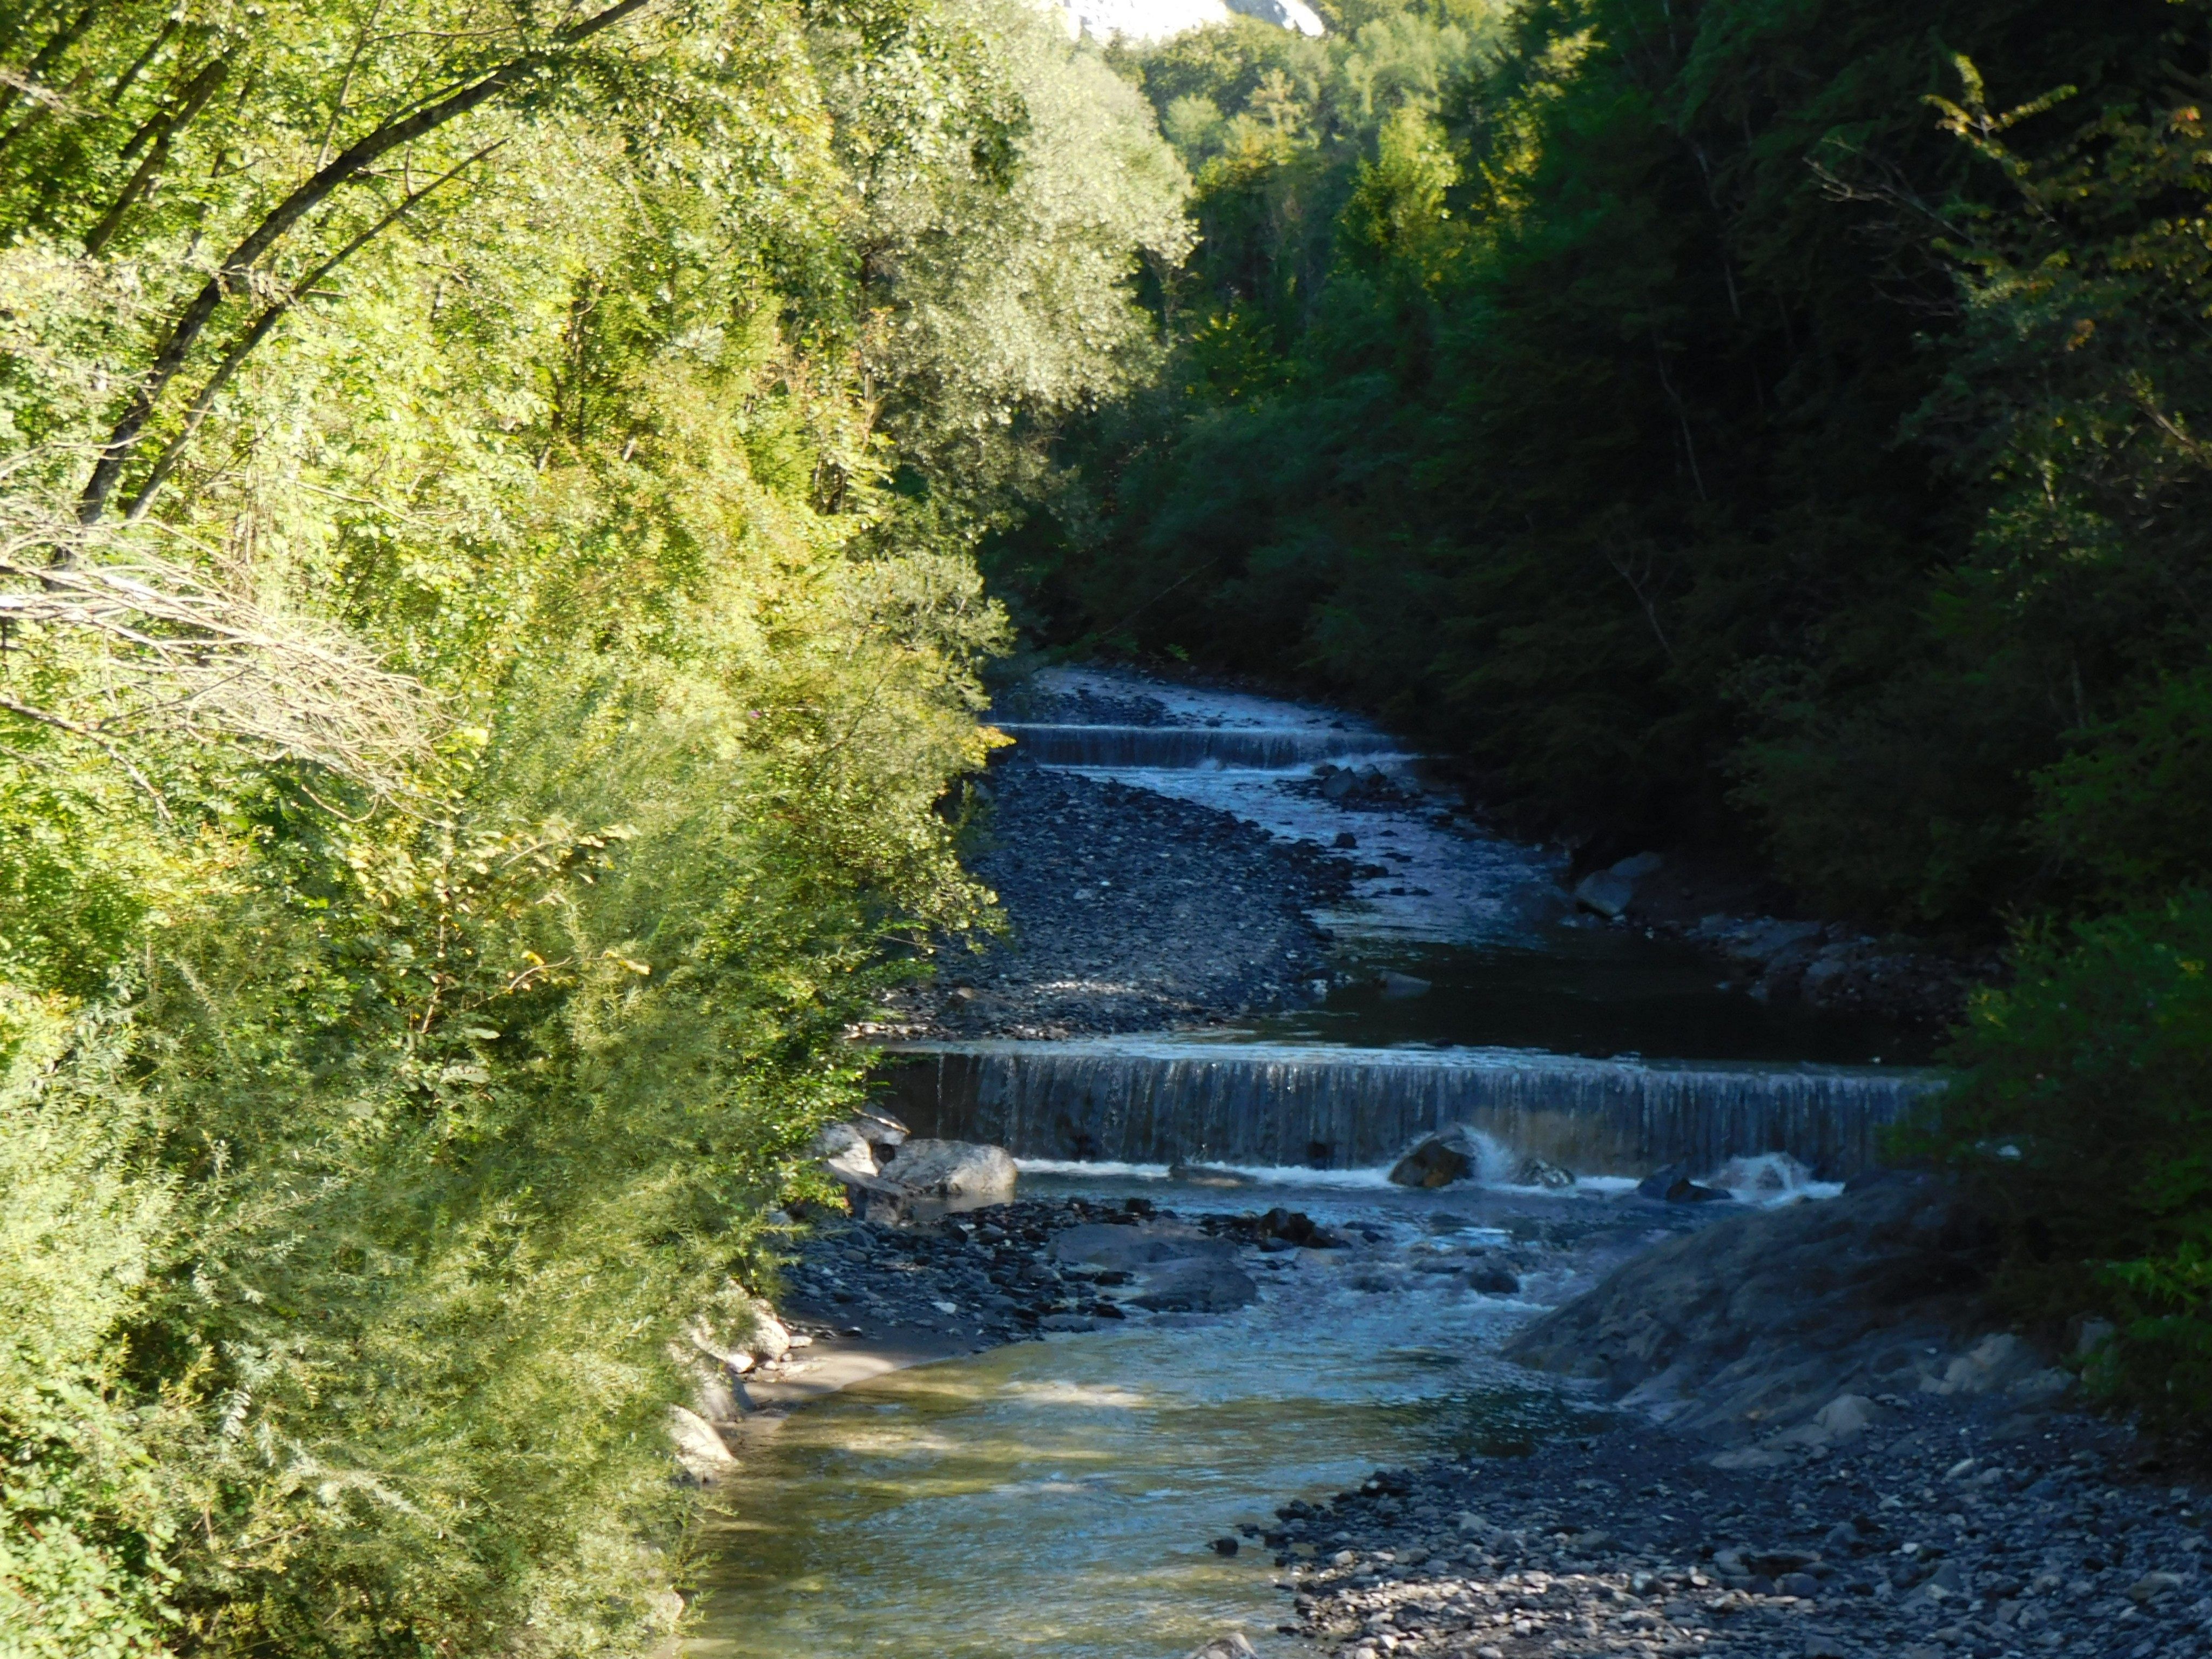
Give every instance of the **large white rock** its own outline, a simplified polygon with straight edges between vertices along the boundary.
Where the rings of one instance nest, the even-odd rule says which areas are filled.
[[[689,1476],[704,1485],[729,1475],[736,1468],[738,1462],[713,1425],[696,1413],[678,1405],[668,1407],[669,1434],[677,1459]]]
[[[958,1210],[1012,1201],[1018,1174],[1012,1158],[1001,1147],[949,1140],[912,1138],[899,1147],[895,1158],[882,1168],[879,1179],[908,1197]]]

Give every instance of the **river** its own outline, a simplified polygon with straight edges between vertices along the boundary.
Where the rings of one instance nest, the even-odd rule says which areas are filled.
[[[1293,840],[1355,836],[1377,868],[1326,921],[1357,979],[1319,1005],[1210,1036],[957,1045],[909,1057],[901,1107],[923,1130],[1000,1141],[1024,1160],[1024,1186],[1205,1209],[1287,1203],[1358,1236],[1358,1250],[1264,1273],[1260,1300],[1229,1316],[1165,1316],[1000,1348],[877,1378],[803,1410],[745,1447],[744,1474],[715,1492],[704,1540],[699,1659],[928,1654],[951,1659],[1170,1659],[1230,1629],[1288,1659],[1283,1571],[1255,1545],[1225,1556],[1211,1547],[1291,1498],[1322,1498],[1378,1467],[1443,1455],[1492,1457],[1572,1427],[1578,1396],[1489,1358],[1506,1334],[1613,1258],[1586,1249],[1500,1297],[1422,1270],[1424,1254],[1492,1239],[1594,1237],[1620,1254],[1647,1224],[1621,1207],[1633,1177],[1678,1156],[1717,1170],[1735,1155],[1771,1155],[1747,1169],[1794,1189],[1864,1163],[1874,1136],[1925,1081],[1903,1068],[1834,1066],[1897,1044],[1892,1034],[1765,1007],[1724,988],[1709,960],[1681,947],[1547,912],[1528,895],[1556,891],[1557,855],[1474,832],[1431,793],[1391,805],[1331,802],[1310,787],[1317,760],[1413,772],[1388,736],[1329,709],[1063,672],[1050,689],[1118,706],[1149,699],[1169,724],[1011,722],[1018,751],[1226,810]],[[1420,1128],[1454,1121],[1483,1128],[1495,1153],[1490,1188],[1413,1194],[1386,1185],[1376,1166]],[[1253,1166],[1248,1191],[1188,1185],[1170,1167],[1188,1159]],[[1564,1192],[1512,1186],[1514,1165],[1532,1153],[1565,1163],[1582,1178]],[[1417,973],[1426,993],[1387,996],[1370,975]]]

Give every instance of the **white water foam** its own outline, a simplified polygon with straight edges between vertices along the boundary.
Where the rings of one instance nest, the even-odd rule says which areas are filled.
[[[1771,1152],[1734,1158],[1698,1184],[1726,1191],[1740,1202],[1765,1207],[1808,1200],[1824,1200],[1841,1195],[1843,1183],[1816,1181],[1803,1164],[1784,1152]]]
[[[1322,1170],[1301,1166],[1250,1166],[1214,1163],[1179,1166],[1109,1161],[1016,1158],[1016,1168],[1020,1174],[1094,1179],[1129,1179],[1145,1181],[1199,1178],[1215,1171],[1259,1185],[1340,1188],[1350,1190],[1389,1189],[1387,1167]]]

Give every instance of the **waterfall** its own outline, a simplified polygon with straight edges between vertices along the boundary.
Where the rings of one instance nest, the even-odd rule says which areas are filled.
[[[1230,727],[1038,724],[1001,721],[996,728],[1016,740],[1015,754],[1045,765],[1136,769],[1190,769],[1208,765],[1260,769],[1287,769],[1346,756],[1383,757],[1394,754],[1388,738],[1369,732],[1287,727]]]
[[[1002,1145],[1018,1157],[1158,1164],[1182,1161],[1340,1169],[1382,1164],[1423,1133],[1449,1124],[1467,1124],[1522,1155],[1542,1157],[1584,1175],[1639,1176],[1675,1162],[1709,1170],[1735,1157],[1784,1152],[1825,1179],[1839,1179],[1878,1164],[1880,1133],[1941,1083],[1930,1072],[1589,1060],[1532,1050],[1365,1049],[1120,1040],[903,1045],[885,1054],[892,1104],[919,1133]]]

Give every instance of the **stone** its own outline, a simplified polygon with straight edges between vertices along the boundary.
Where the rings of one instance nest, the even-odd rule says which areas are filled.
[[[873,1104],[861,1106],[849,1121],[851,1127],[875,1149],[896,1148],[911,1138],[910,1130],[903,1121],[886,1109]]]
[[[1240,1632],[1231,1632],[1206,1643],[1187,1656],[1187,1659],[1256,1659],[1256,1650],[1248,1638]]]
[[[1484,1294],[1504,1296],[1517,1295],[1521,1289],[1520,1280],[1513,1273],[1495,1264],[1483,1264],[1472,1268],[1468,1273],[1467,1281],[1471,1288]]]
[[[1425,995],[1432,988],[1431,981],[1418,976],[1395,971],[1386,971],[1381,975],[1380,983],[1384,1000],[1409,1000]]]
[[[702,1485],[726,1477],[738,1467],[738,1461],[713,1425],[697,1413],[683,1407],[672,1405],[667,1410],[668,1432],[678,1461],[690,1478]]]
[[[1212,1540],[1210,1547],[1216,1554],[1224,1557],[1235,1557],[1239,1552],[1240,1547],[1239,1540],[1234,1537],[1224,1535]]]
[[[1058,1261],[1111,1269],[1133,1269],[1174,1261],[1210,1257],[1223,1261],[1234,1254],[1235,1246],[1228,1240],[1215,1238],[1190,1229],[1167,1225],[1145,1227],[1091,1222],[1060,1231],[1052,1240],[1049,1252]]]
[[[1535,1186],[1554,1190],[1563,1190],[1572,1188],[1577,1182],[1573,1173],[1564,1167],[1540,1158],[1531,1157],[1522,1162],[1515,1177],[1516,1185]]]
[[[883,1168],[881,1178],[905,1196],[957,1212],[1012,1201],[1018,1174],[1012,1157],[1000,1147],[935,1139],[909,1139],[897,1148],[896,1158]]]
[[[2130,1584],[2125,1593],[2130,1599],[2138,1603],[2148,1602],[2157,1596],[2182,1588],[2186,1581],[2179,1575],[2167,1571],[2154,1571],[2144,1573]]]
[[[1358,836],[1351,831],[1340,831],[1333,838],[1332,846],[1340,849],[1354,849],[1358,847]]]
[[[1724,1190],[1699,1184],[1690,1178],[1686,1166],[1674,1164],[1655,1172],[1638,1183],[1635,1192],[1643,1198],[1673,1203],[1693,1203],[1728,1200],[1732,1195]]]
[[[1583,878],[1573,889],[1573,898],[1578,906],[1611,921],[1622,917],[1634,897],[1636,883],[1607,869]]]
[[[1227,1261],[1195,1258],[1164,1263],[1148,1274],[1144,1290],[1129,1299],[1133,1305],[1155,1312],[1226,1312],[1247,1305],[1257,1297],[1258,1285],[1247,1274]]]
[[[810,1150],[830,1172],[848,1185],[876,1177],[879,1171],[875,1152],[863,1134],[853,1124],[842,1122],[825,1126],[817,1135]]]
[[[1479,1166],[1479,1151],[1462,1131],[1446,1130],[1425,1137],[1398,1160],[1389,1173],[1389,1180],[1397,1186],[1435,1189],[1470,1177]]]

